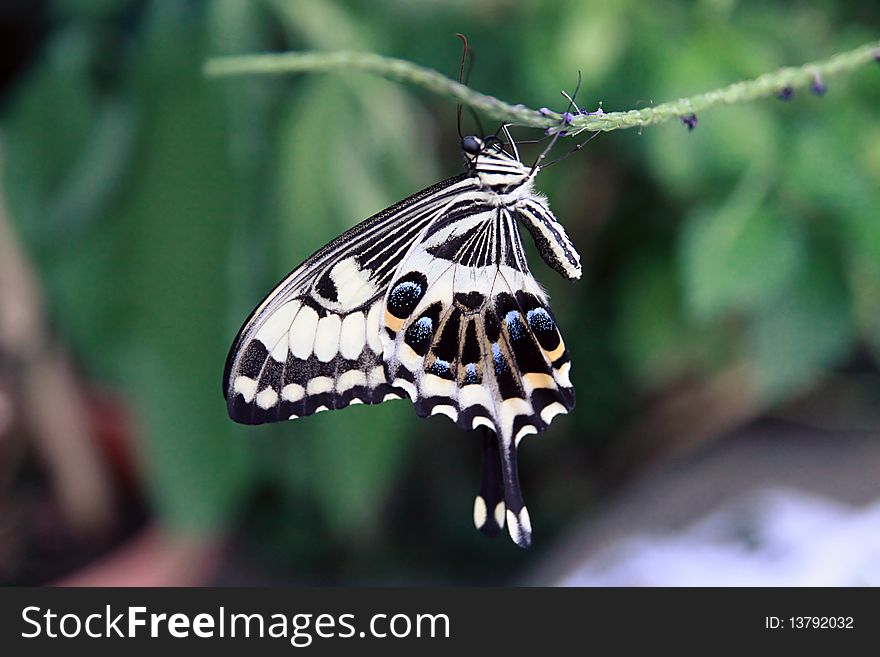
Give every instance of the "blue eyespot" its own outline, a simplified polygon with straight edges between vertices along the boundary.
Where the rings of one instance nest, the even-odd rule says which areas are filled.
[[[507,368],[502,352],[498,343],[493,343],[492,346],[493,358],[496,372],[499,373],[504,372]]]
[[[506,314],[505,319],[509,333],[512,339],[517,340],[523,336],[523,327],[520,321],[519,311],[511,310]]]
[[[408,329],[413,333],[414,337],[421,340],[429,336],[432,328],[432,321],[430,317],[422,317]]]
[[[540,307],[528,311],[527,316],[527,321],[532,328],[537,331],[544,331],[556,328],[553,320],[545,309]]]
[[[422,288],[418,283],[410,281],[404,281],[396,286],[392,291],[391,297],[395,299],[405,296],[417,297],[421,295]]]

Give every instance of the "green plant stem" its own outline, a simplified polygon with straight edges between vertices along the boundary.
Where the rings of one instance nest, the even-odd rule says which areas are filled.
[[[412,84],[471,107],[489,117],[506,123],[539,128],[558,127],[562,118],[559,113],[538,111],[521,105],[511,105],[491,96],[479,93],[433,70],[403,60],[385,57],[371,53],[341,51],[337,52],[322,52],[310,51],[223,57],[209,60],[205,66],[206,74],[213,77],[239,75],[343,72],[363,72],[400,82]],[[786,67],[751,80],[738,82],[716,90],[642,109],[575,116],[566,130],[571,134],[582,131],[607,131],[652,125],[698,113],[715,106],[739,103],[775,95],[786,89],[794,90],[812,85],[818,79],[825,80],[875,61],[880,51],[880,40],[815,62],[796,67]]]

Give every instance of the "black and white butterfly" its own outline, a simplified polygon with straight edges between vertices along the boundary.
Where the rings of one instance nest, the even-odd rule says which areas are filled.
[[[253,424],[299,418],[322,411],[409,397],[418,416],[446,415],[462,430],[483,429],[483,479],[474,505],[474,523],[485,534],[496,535],[506,523],[513,542],[525,548],[531,543],[531,522],[519,488],[516,455],[522,437],[545,430],[555,417],[574,408],[574,392],[569,378],[570,358],[543,290],[529,271],[518,227],[521,223],[531,234],[545,263],[570,280],[581,277],[580,257],[542,195],[532,185],[540,167],[522,164],[511,139],[509,153],[498,138],[466,136],[461,141],[467,172],[427,188],[360,223],[318,251],[284,279],[251,314],[234,341],[226,364],[223,387],[232,420]]]

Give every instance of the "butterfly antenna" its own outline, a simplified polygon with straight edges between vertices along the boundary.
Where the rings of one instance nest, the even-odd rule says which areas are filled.
[[[475,63],[475,54],[474,50],[469,48],[469,44],[465,35],[457,32],[456,35],[463,43],[463,50],[460,64],[459,83],[467,85]],[[470,105],[468,109],[475,121],[478,127],[480,136],[485,135],[484,129],[477,113]],[[462,103],[457,103],[457,126],[459,137],[463,139],[463,133],[461,127]],[[467,60],[467,70],[465,70],[465,64]]]
[[[580,112],[575,103],[575,99],[582,83],[582,73],[579,69],[578,74],[578,81],[576,85],[574,93],[570,96],[563,90],[561,94],[569,100],[569,104],[563,115],[563,126],[571,120],[570,112],[573,108]],[[530,171],[529,176],[531,176],[536,172],[539,165],[545,158],[555,145],[559,138],[565,134],[561,126],[554,132],[553,137],[548,145],[536,159]]]
[[[582,83],[582,73],[579,69],[578,74],[578,81],[574,92],[571,96],[564,90],[561,91],[561,94],[569,101],[569,105],[567,111],[571,111],[574,108],[579,115],[581,113],[581,109],[577,105],[575,101],[576,98]]]
[[[460,63],[459,84],[465,84],[464,80],[465,64],[468,53],[468,42],[466,36],[461,33],[456,33],[456,35],[462,42],[463,48]],[[457,105],[456,117],[457,115],[457,129],[459,137],[463,139],[463,133],[461,127],[462,104],[460,101]],[[468,75],[471,74],[469,70]]]
[[[526,144],[536,144],[541,143],[548,139],[550,136],[549,134],[545,134],[545,135],[539,138],[535,139],[521,139],[517,142],[519,145]]]
[[[537,170],[540,163],[545,159],[547,154],[552,150],[563,131],[560,128],[555,131],[550,142],[544,150],[537,157],[529,173],[529,177],[533,176]]]
[[[584,147],[601,133],[600,130],[592,133],[587,139],[573,147],[570,151],[544,165],[545,169],[566,159]]]
[[[466,36],[460,33],[456,33],[456,37],[462,40],[463,48],[460,64],[459,83],[463,83],[464,70],[468,49],[468,44]],[[461,128],[461,123],[462,105],[459,101],[457,105],[457,128],[460,139],[464,137]]]

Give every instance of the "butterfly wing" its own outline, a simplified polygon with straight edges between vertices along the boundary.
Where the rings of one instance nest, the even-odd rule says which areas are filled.
[[[394,272],[420,235],[457,195],[474,184],[468,177],[460,176],[439,183],[360,223],[317,252],[286,277],[253,312],[239,332],[227,357],[223,386],[230,418],[247,425],[290,419],[358,403],[372,404],[406,395],[387,382],[383,365],[383,349],[379,336],[384,297]]]
[[[482,202],[476,197],[458,199],[448,212],[427,228],[424,237],[400,264],[385,298],[381,336],[384,346],[386,377],[391,385],[408,393],[419,416],[446,415],[465,431],[483,427],[496,433],[502,466],[503,498],[486,489],[486,472],[496,479],[490,457],[484,467],[484,488],[475,503],[474,516],[478,528],[493,534],[506,520],[511,537],[520,546],[528,546],[532,527],[517,482],[516,449],[523,436],[544,430],[556,415],[570,411],[574,405],[574,393],[569,377],[570,359],[543,291],[529,271],[516,222],[523,219],[516,209]],[[558,252],[568,265],[572,278],[580,275],[580,263],[572,264],[563,251],[550,249],[551,255]],[[500,499],[490,509],[486,496]]]

